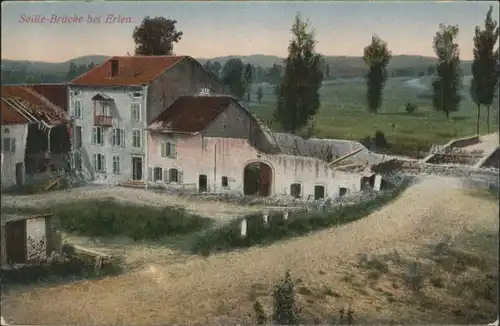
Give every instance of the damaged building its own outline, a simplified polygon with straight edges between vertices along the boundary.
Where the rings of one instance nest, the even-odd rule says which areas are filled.
[[[223,87],[217,77],[205,69],[199,62],[188,56],[115,56],[70,82],[69,93],[70,113],[74,120],[74,169],[81,172],[82,176],[95,183],[114,184],[144,185],[148,163],[146,126],[167,107],[180,96],[202,92],[223,92]]]
[[[272,133],[234,98],[229,96],[196,95],[180,97],[150,124],[148,141],[149,157],[148,175],[149,185],[158,186],[191,188],[201,192],[221,192],[265,196],[290,196],[307,199],[317,199],[342,196],[350,192],[360,191],[362,187],[363,173],[354,173],[333,168],[330,163],[334,159],[346,154],[350,147],[335,146],[334,143],[313,145],[299,142],[306,141],[298,137]]]
[[[69,155],[71,147],[70,134],[70,123],[65,108],[67,90],[65,85],[16,85],[14,86],[1,86],[1,101],[2,167],[1,171],[2,177],[2,190],[17,185],[22,185],[28,179],[38,173],[49,171],[69,170]]]

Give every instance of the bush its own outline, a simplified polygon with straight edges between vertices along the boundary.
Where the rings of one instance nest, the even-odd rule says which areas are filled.
[[[386,139],[385,134],[381,131],[377,130],[375,133],[374,142],[375,146],[379,148],[386,148],[388,147],[388,143]]]
[[[406,112],[410,114],[416,111],[417,107],[415,104],[408,102],[406,105]]]
[[[269,214],[268,225],[265,224],[261,213],[256,213],[234,220],[221,227],[203,232],[196,236],[191,246],[191,251],[206,256],[213,252],[253,246],[259,244],[268,244],[283,239],[306,234],[310,232],[354,221],[365,216],[391,201],[399,195],[408,185],[412,178],[404,179],[402,186],[394,189],[379,193],[371,199],[353,204],[340,207],[336,207],[333,211],[325,212],[298,212],[290,215],[288,219],[284,220],[281,212],[274,212]],[[242,237],[240,233],[240,226],[243,218],[247,219],[247,233],[246,237]]]
[[[299,315],[300,311],[297,305],[296,300],[295,289],[295,285],[292,279],[289,271],[287,271],[284,276],[275,286],[272,297],[273,297],[273,313],[272,318],[275,323],[279,325],[294,325],[299,324]]]
[[[72,232],[91,237],[125,235],[135,240],[146,239],[156,240],[166,235],[186,234],[209,227],[212,223],[211,219],[187,213],[184,209],[171,207],[162,208],[119,203],[113,200],[88,200],[69,204],[63,204],[50,208],[51,212],[55,213],[61,228],[68,232]]]

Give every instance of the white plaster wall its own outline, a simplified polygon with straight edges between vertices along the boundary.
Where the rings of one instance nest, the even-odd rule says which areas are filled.
[[[82,119],[75,119],[74,126],[82,126],[82,169],[89,175],[94,177],[95,182],[99,183],[112,184],[132,179],[132,156],[138,156],[143,157],[143,178],[147,177],[146,161],[144,157],[145,153],[146,133],[145,129],[146,125],[146,102],[145,98],[146,94],[144,88],[92,88],[71,86],[69,89],[70,115],[74,115],[73,100],[80,100],[82,107]],[[111,110],[111,114],[113,117],[112,127],[103,128],[104,141],[104,145],[96,145],[92,144],[92,129],[94,125],[94,103],[92,99],[97,93],[103,93],[114,99],[114,104]],[[119,128],[125,130],[125,147],[112,147],[112,128]],[[106,158],[106,173],[95,173],[93,166],[93,154],[104,154]],[[138,129],[142,130],[142,148],[138,149],[132,147],[132,129]],[[139,122],[131,120],[131,103],[141,103],[142,116]],[[116,175],[113,172],[113,156],[120,156],[120,173]],[[143,97],[138,99],[130,97],[131,92],[143,92]],[[73,95],[73,91],[79,91],[78,95]]]
[[[150,168],[160,167],[164,169],[177,168],[183,172],[183,183],[197,185],[200,173],[207,175],[209,191],[216,192],[234,192],[243,193],[243,181],[244,167],[251,162],[261,162],[266,163],[273,169],[273,178],[271,182],[271,195],[290,195],[290,185],[297,182],[302,185],[302,194],[304,198],[314,195],[314,185],[325,185],[325,197],[338,197],[340,187],[345,187],[352,191],[359,191],[361,176],[354,174],[332,170],[325,162],[312,158],[283,155],[268,155],[260,153],[244,139],[216,138],[203,138],[199,135],[187,137],[178,136],[173,138],[158,134],[152,134],[149,139],[150,159]],[[161,158],[160,143],[168,140],[177,142],[177,158]],[[222,188],[221,183],[222,176],[228,177],[229,184],[228,188]]]
[[[15,152],[3,152],[3,160],[1,170],[1,188],[3,189],[8,188],[16,184],[16,178],[15,167],[17,163],[23,163],[23,180],[25,176],[24,164],[26,145],[28,130],[28,124],[22,124],[20,125],[2,125],[1,127],[2,147],[3,145],[3,137],[11,138],[15,138]],[[9,133],[6,133],[7,129]]]
[[[46,219],[44,218],[26,219],[26,228],[27,250],[27,260],[41,260],[46,258],[46,250],[47,246],[46,231],[45,224],[46,226]]]

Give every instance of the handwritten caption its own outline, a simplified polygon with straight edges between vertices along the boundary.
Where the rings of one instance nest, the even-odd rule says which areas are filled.
[[[85,16],[77,15],[61,15],[53,14],[49,16],[37,14],[38,15],[31,15],[21,14],[19,19],[19,23],[30,24],[127,24],[134,23],[133,17],[114,14],[98,15],[90,15]]]

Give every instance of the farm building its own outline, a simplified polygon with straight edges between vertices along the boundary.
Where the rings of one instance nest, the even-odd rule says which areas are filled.
[[[68,130],[69,120],[65,110],[37,91],[43,91],[50,94],[49,97],[56,98],[56,89],[61,95],[65,91],[66,85],[17,85],[15,86],[1,86],[1,107],[2,161],[2,189],[23,184],[26,178],[40,172],[48,170],[65,170],[69,168],[68,161],[71,144]],[[60,97],[56,102],[64,103],[64,98]]]
[[[147,146],[149,153],[148,179],[151,185],[166,185],[172,187],[190,187],[200,192],[229,192],[250,195],[270,196],[281,195],[315,199],[333,197],[360,190],[362,175],[358,173],[350,173],[331,168],[327,159],[321,157],[325,152],[311,150],[305,155],[292,155],[293,149],[285,146],[241,105],[237,100],[229,96],[196,95],[180,97],[151,123],[148,129],[150,135]]]
[[[75,138],[73,149],[74,161],[74,169],[81,171],[89,179],[97,183],[117,184],[132,181],[144,185],[148,157],[146,126],[180,96],[207,91],[218,93],[223,92],[223,88],[218,79],[193,58],[185,56],[135,56],[119,57],[115,56],[72,81],[69,86],[70,111],[74,121],[73,133]]]

